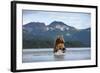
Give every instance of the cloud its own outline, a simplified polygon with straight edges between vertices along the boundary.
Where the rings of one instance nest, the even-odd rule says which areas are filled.
[[[23,10],[23,24],[26,24],[30,22],[43,22],[47,25],[48,25],[53,21],[61,21],[65,23],[70,26],[72,26],[79,29],[84,29],[90,27],[91,21],[91,14],[89,13],[85,13],[71,12],[60,12],[46,11],[41,11],[27,10]]]

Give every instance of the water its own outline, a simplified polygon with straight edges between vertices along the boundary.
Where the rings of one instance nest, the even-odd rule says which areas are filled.
[[[39,62],[54,61],[67,61],[72,60],[70,61],[75,60],[87,60],[91,59],[91,52],[90,48],[67,48],[65,55],[55,56],[53,52],[53,48],[46,48],[44,49],[23,49],[22,56],[22,62],[24,63],[35,62]]]

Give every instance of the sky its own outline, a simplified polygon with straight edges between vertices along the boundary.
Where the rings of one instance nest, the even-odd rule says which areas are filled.
[[[42,22],[46,24],[47,25],[48,25],[54,21],[60,21],[70,26],[72,26],[78,29],[85,29],[90,27],[91,25],[91,14],[90,13],[86,13],[72,12],[62,12],[48,11],[43,11],[29,10],[23,10],[22,15],[23,13],[23,25],[24,25],[31,22]]]

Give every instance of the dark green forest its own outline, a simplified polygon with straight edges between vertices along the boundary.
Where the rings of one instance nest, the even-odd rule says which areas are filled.
[[[35,39],[30,41],[28,40],[23,40],[23,47],[24,49],[33,48],[53,48],[54,46],[54,40],[48,40],[50,39],[46,40],[43,40]],[[88,46],[79,41],[65,41],[64,46],[65,44],[66,49],[68,47],[88,47]]]

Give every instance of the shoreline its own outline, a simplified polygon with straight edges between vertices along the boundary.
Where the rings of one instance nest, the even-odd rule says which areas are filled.
[[[50,48],[46,49],[48,48],[38,49],[40,48],[36,49],[25,49],[21,50],[24,52],[27,51],[25,52],[36,51],[53,51],[53,48],[48,49]],[[88,50],[92,49],[88,47],[86,48],[66,48],[66,50]]]

